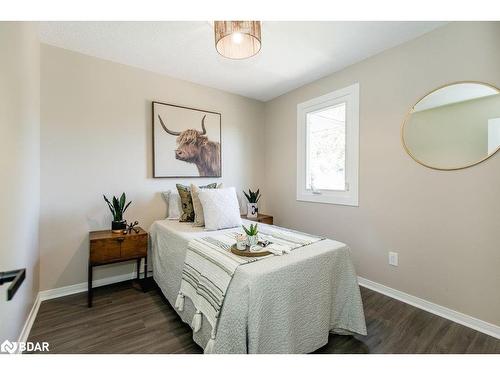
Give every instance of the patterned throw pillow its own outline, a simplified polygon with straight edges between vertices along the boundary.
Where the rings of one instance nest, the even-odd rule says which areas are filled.
[[[177,189],[181,200],[182,209],[182,213],[180,217],[180,222],[194,222],[195,215],[191,193],[190,188],[191,187],[180,184],[176,184]],[[217,187],[217,183],[214,183],[203,186],[200,186],[200,189],[214,189]]]

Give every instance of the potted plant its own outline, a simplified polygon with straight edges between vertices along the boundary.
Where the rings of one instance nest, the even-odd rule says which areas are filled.
[[[109,208],[113,216],[112,227],[112,233],[120,233],[126,229],[126,220],[123,219],[123,215],[126,210],[131,203],[130,200],[126,205],[126,196],[123,192],[119,199],[113,196],[112,203],[109,201],[105,195],[103,195],[104,199],[108,205]]]
[[[247,208],[247,217],[250,218],[257,218],[258,216],[258,202],[261,196],[260,193],[260,188],[259,190],[258,188],[256,192],[252,192],[249,188],[248,195],[244,190],[243,192],[246,197],[248,201]]]
[[[243,224],[242,227],[243,229],[247,235],[247,240],[251,251],[252,247],[257,245],[258,239],[258,233],[257,224],[251,224],[249,228],[246,228]]]

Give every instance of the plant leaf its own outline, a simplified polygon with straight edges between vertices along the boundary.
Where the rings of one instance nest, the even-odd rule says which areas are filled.
[[[248,194],[244,191],[243,192],[248,201],[250,201],[250,198]]]
[[[104,199],[108,206],[110,210],[114,217],[115,212],[114,214],[114,209],[111,204],[110,202],[105,195],[103,195]]]
[[[104,200],[109,204],[110,204],[110,202],[106,196],[104,194],[103,196]]]
[[[114,215],[115,211],[112,205],[108,203],[108,206],[113,215]]]
[[[123,213],[125,213],[125,212],[129,206],[132,202],[133,201],[129,201],[125,207],[124,206]]]
[[[118,201],[115,197],[113,200],[113,206],[116,212],[121,212],[120,206]]]
[[[125,205],[126,199],[125,193],[123,192],[120,198],[120,207],[122,210]]]
[[[108,205],[110,210],[114,218],[115,214],[115,211],[113,207],[109,204]]]
[[[115,221],[121,221],[122,219],[122,210],[119,203],[118,199],[114,196],[113,197],[113,206],[115,211],[114,218]]]

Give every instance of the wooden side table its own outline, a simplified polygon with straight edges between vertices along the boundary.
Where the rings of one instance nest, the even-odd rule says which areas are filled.
[[[241,215],[241,217],[248,220],[255,221],[261,223],[273,225],[273,216],[269,215],[263,214],[258,213],[258,214],[257,218],[247,218],[247,216],[245,215]]]
[[[133,260],[137,259],[137,281],[140,277],[139,271],[142,258],[144,258],[145,267],[144,272],[144,280],[147,276],[147,264],[148,234],[140,226],[138,234],[133,231],[129,234],[116,234],[109,230],[94,231],[89,232],[90,246],[88,269],[88,307],[92,307],[92,300],[93,294],[92,289],[93,267],[103,265]]]

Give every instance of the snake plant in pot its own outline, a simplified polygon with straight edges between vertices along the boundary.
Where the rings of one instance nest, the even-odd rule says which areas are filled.
[[[261,196],[260,193],[260,189],[257,189],[257,191],[253,192],[249,189],[248,194],[244,191],[243,192],[248,201],[247,208],[247,217],[250,218],[257,218],[258,216],[258,202]]]
[[[249,228],[246,228],[243,224],[242,227],[246,234],[249,247],[252,248],[252,247],[257,245],[258,241],[258,233],[257,224],[251,224]]]
[[[126,196],[123,192],[119,199],[113,195],[112,204],[105,195],[103,195],[104,199],[108,206],[113,216],[112,227],[112,232],[117,233],[121,233],[126,227],[126,220],[123,219],[123,215],[131,203],[130,200],[126,205]]]

